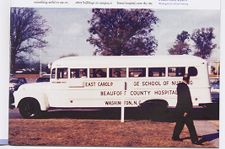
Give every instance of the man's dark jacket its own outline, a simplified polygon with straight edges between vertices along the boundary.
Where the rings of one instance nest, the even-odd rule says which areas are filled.
[[[192,104],[191,96],[190,91],[188,85],[183,82],[181,84],[180,82],[177,86],[177,100],[176,111],[180,114],[182,114],[186,112],[186,113],[190,113],[192,110],[193,105]]]

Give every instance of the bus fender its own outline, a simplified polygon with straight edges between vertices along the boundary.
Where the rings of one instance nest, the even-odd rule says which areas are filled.
[[[26,99],[27,101],[27,99],[30,100],[37,100],[38,104],[39,103],[41,111],[47,111],[49,107],[48,99],[47,98],[46,94],[41,94],[37,96],[27,96],[23,98],[22,98],[18,104],[19,107],[19,104],[22,100]]]

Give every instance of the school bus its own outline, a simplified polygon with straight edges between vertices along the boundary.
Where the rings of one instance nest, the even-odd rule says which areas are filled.
[[[50,82],[42,83],[34,83],[22,85],[14,94],[15,100],[15,106],[19,108],[20,114],[25,118],[37,117],[41,111],[47,111],[52,108],[86,108],[127,107],[139,107],[145,103],[157,102],[158,103],[163,103],[170,107],[176,106],[177,100],[176,85],[182,81],[183,74],[187,73],[191,76],[189,85],[192,98],[193,105],[197,106],[211,103],[210,87],[209,85],[208,70],[207,62],[199,57],[184,55],[179,56],[91,56],[87,57],[83,56],[61,58],[52,63],[51,70],[51,75]]]

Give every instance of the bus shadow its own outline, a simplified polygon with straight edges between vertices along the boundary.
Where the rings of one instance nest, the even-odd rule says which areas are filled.
[[[121,109],[119,108],[110,108],[105,109],[83,109],[63,110],[53,110],[43,114],[42,118],[46,119],[55,118],[60,118],[81,119],[86,119],[113,120],[120,120],[121,114]],[[174,122],[175,120],[175,113],[176,113],[174,108],[169,108],[165,111],[160,113],[156,111],[148,112],[147,111],[140,108],[125,108],[125,120],[149,120],[163,122]],[[202,108],[194,108],[193,113],[193,119],[196,120],[218,120],[219,118],[219,111],[218,106],[213,106],[215,107],[210,109]]]
[[[46,112],[42,114],[41,118],[47,119],[52,118],[61,118],[78,119],[103,119],[101,120],[108,119],[120,119],[120,109],[118,108],[112,108],[110,109],[74,109],[68,110],[53,110]]]
[[[167,109],[164,113],[155,113],[153,112],[148,114],[144,113],[146,114],[144,119],[148,119],[153,121],[166,122],[175,122],[176,120],[176,112],[174,108],[169,108],[171,109]],[[202,108],[194,108],[193,113],[193,119],[196,120],[219,120],[219,111],[217,109],[213,110],[213,111]]]

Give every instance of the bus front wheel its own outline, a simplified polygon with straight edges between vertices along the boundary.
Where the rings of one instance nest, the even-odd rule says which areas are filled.
[[[32,118],[38,118],[36,117],[40,116],[41,110],[40,111],[40,106],[37,100],[33,99],[28,99],[30,98],[22,100],[20,104],[19,105],[19,111],[22,117],[25,118],[29,119]]]

